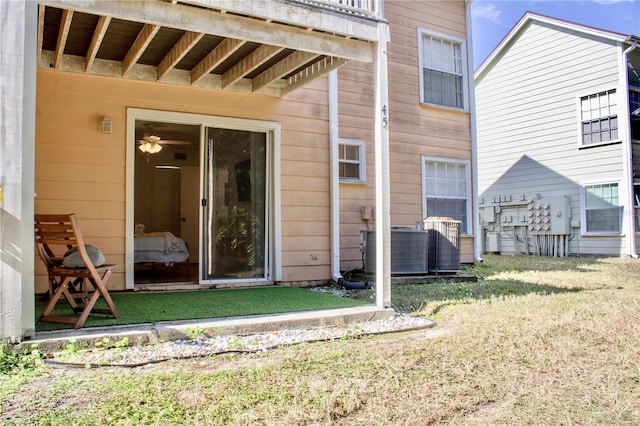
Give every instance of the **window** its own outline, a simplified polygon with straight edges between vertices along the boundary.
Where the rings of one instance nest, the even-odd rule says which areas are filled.
[[[421,99],[423,103],[440,105],[448,107],[465,109],[465,68],[466,64],[465,51],[465,43],[461,40],[457,40],[419,30],[421,53],[420,59],[421,65],[420,79],[421,89]]]
[[[468,220],[470,216],[468,199],[470,178],[469,173],[469,162],[464,160],[444,159],[424,157],[423,166],[423,207],[424,217],[449,217],[461,221],[461,233],[466,234],[468,230]]]
[[[629,91],[629,98],[631,118],[631,139],[633,140],[640,141],[640,88],[634,88]]]
[[[362,182],[366,181],[365,141],[360,140],[346,139],[340,138],[339,143],[338,155],[339,171],[339,177],[341,181],[354,182]]]
[[[618,139],[618,124],[616,94],[616,90],[610,90],[582,97],[580,99],[581,129],[581,145],[586,146],[605,142],[614,141]]]
[[[633,187],[634,191],[634,207],[635,227],[635,231],[636,233],[640,232],[640,185],[636,184],[635,183]]]
[[[584,185],[584,221],[586,228],[586,233],[621,233],[622,209],[619,200],[618,187],[618,183],[608,183],[606,184]]]

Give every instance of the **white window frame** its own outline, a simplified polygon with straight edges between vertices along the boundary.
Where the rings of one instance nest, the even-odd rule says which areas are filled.
[[[640,234],[640,196],[636,194],[636,188],[640,188],[640,183],[635,183],[635,181],[633,185],[634,195],[634,200],[633,204],[634,212],[634,226],[635,232],[636,234]]]
[[[419,73],[420,92],[419,96],[421,104],[460,111],[469,111],[469,101],[468,68],[468,64],[466,40],[446,34],[422,28],[418,28],[419,64]],[[462,71],[460,75],[462,76],[462,106],[460,107],[439,104],[431,102],[427,102],[424,95],[425,93],[424,70],[426,66],[424,62],[424,36],[429,36],[460,45],[460,50],[462,63],[461,64]]]
[[[338,150],[341,151],[343,146],[353,146],[358,148],[359,159],[357,161],[351,160],[340,159],[340,153],[338,153],[338,165],[347,163],[352,164],[358,164],[359,168],[359,178],[351,178],[339,176],[340,183],[366,183],[367,179],[366,170],[366,142],[363,140],[344,138],[339,138],[338,146]]]
[[[621,183],[617,180],[606,180],[602,181],[587,182],[580,185],[580,199],[581,207],[580,211],[581,217],[581,234],[587,236],[619,236],[623,234],[623,228],[622,217],[624,213],[624,205],[620,202],[621,194]],[[620,223],[619,222],[620,231],[588,231],[586,197],[586,188],[591,186],[602,185],[611,185],[613,184],[617,185],[618,189],[618,195],[619,199],[618,204]]]
[[[605,88],[601,90],[595,90],[588,93],[584,93],[576,97],[577,112],[578,138],[578,144],[580,148],[587,148],[622,142],[620,128],[622,121],[619,113],[620,111],[620,102],[625,101],[626,97],[622,100],[617,87],[611,87],[609,88]],[[595,143],[585,144],[583,141],[583,121],[582,110],[582,98],[605,93],[611,92],[615,92],[616,99],[615,114],[618,124],[618,138],[606,141],[602,141]],[[614,115],[610,114],[608,115],[600,115],[599,118],[611,117]]]
[[[422,215],[424,220],[427,216],[427,198],[426,175],[426,162],[429,161],[447,163],[451,164],[464,165],[465,169],[465,198],[466,202],[465,223],[461,230],[465,229],[463,235],[471,235],[472,230],[471,225],[472,212],[471,181],[471,162],[467,160],[451,158],[422,155],[421,160],[422,179],[421,183],[422,191]]]
[[[267,172],[267,197],[269,205],[269,215],[266,231],[266,255],[268,259],[268,268],[266,275],[268,281],[282,281],[283,277],[282,258],[282,228],[281,224],[282,210],[280,173],[275,172],[281,169],[281,142],[282,138],[281,123],[272,121],[258,120],[190,113],[132,108],[127,108],[127,125],[126,136],[127,140],[126,161],[126,187],[125,280],[127,289],[134,289],[134,209],[135,149],[136,151],[135,126],[136,120],[148,120],[197,125],[201,126],[201,133],[200,140],[202,157],[204,156],[205,127],[215,127],[262,132],[267,133],[270,141],[269,146],[271,150],[268,154],[270,166]],[[203,185],[201,176],[199,192],[202,193]],[[200,161],[201,171],[204,166],[204,157]],[[209,282],[200,280],[201,285]]]

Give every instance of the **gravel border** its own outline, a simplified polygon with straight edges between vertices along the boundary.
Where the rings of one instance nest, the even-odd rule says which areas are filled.
[[[419,329],[435,327],[435,322],[424,317],[397,314],[392,317],[375,321],[359,322],[347,325],[309,329],[293,329],[267,333],[246,335],[233,335],[206,337],[200,336],[189,339],[177,340],[159,344],[118,348],[96,348],[83,350],[58,352],[44,361],[46,365],[57,367],[78,368],[111,367],[137,367],[170,360],[195,358],[227,353],[251,353],[265,351],[282,346],[291,345],[304,342],[335,340],[345,338],[356,338],[361,336]]]

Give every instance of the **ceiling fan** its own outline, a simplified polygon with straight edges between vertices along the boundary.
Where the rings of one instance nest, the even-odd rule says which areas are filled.
[[[153,154],[157,153],[161,151],[164,145],[190,145],[190,141],[172,140],[167,140],[163,139],[159,136],[151,134],[137,141],[139,150],[145,153]],[[150,131],[154,130],[153,129],[153,125],[148,125]]]

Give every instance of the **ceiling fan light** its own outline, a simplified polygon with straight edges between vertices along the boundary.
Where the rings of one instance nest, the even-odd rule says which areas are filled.
[[[142,143],[137,147],[144,153],[154,154],[160,152],[162,149],[162,147],[159,143],[146,141],[147,142]]]

